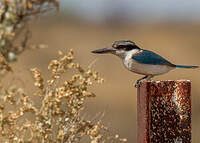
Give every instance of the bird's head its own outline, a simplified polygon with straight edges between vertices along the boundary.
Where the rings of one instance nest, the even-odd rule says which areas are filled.
[[[92,51],[92,53],[99,54],[104,54],[109,53],[122,57],[128,52],[134,50],[140,50],[140,48],[133,42],[129,40],[118,40],[120,41],[115,41],[112,45],[111,47],[100,49]]]

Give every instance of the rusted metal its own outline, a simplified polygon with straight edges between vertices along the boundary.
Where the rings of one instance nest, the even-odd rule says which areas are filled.
[[[138,128],[137,143],[191,143],[191,82],[187,80],[179,80],[175,81],[144,81],[138,89],[137,104],[137,116],[138,124],[137,122]]]

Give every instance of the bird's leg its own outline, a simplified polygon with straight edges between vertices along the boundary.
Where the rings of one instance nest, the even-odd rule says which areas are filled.
[[[147,80],[148,80],[154,77],[153,75],[147,75],[142,78],[136,81],[135,86],[137,89],[139,87],[142,81]]]
[[[147,74],[145,77],[144,75],[144,77],[137,80],[135,84],[135,86],[137,89],[140,85],[141,81],[146,79],[148,76]]]

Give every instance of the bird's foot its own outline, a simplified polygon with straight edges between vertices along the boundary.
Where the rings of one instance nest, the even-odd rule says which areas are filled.
[[[154,76],[152,75],[148,75],[136,81],[135,86],[134,84],[135,88],[139,88],[142,82],[145,81],[149,80]]]
[[[143,80],[144,82],[145,79],[140,80],[140,79],[136,81],[134,85],[136,87],[134,88],[139,88]]]
[[[134,85],[135,88],[139,88],[141,83],[139,80],[137,80]]]

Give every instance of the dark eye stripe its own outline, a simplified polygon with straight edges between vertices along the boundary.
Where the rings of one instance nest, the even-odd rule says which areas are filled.
[[[139,49],[139,47],[135,45],[119,45],[115,48],[118,49],[122,49],[126,51],[128,51],[134,49]]]
[[[124,49],[127,51],[134,49],[134,45],[129,45]]]

